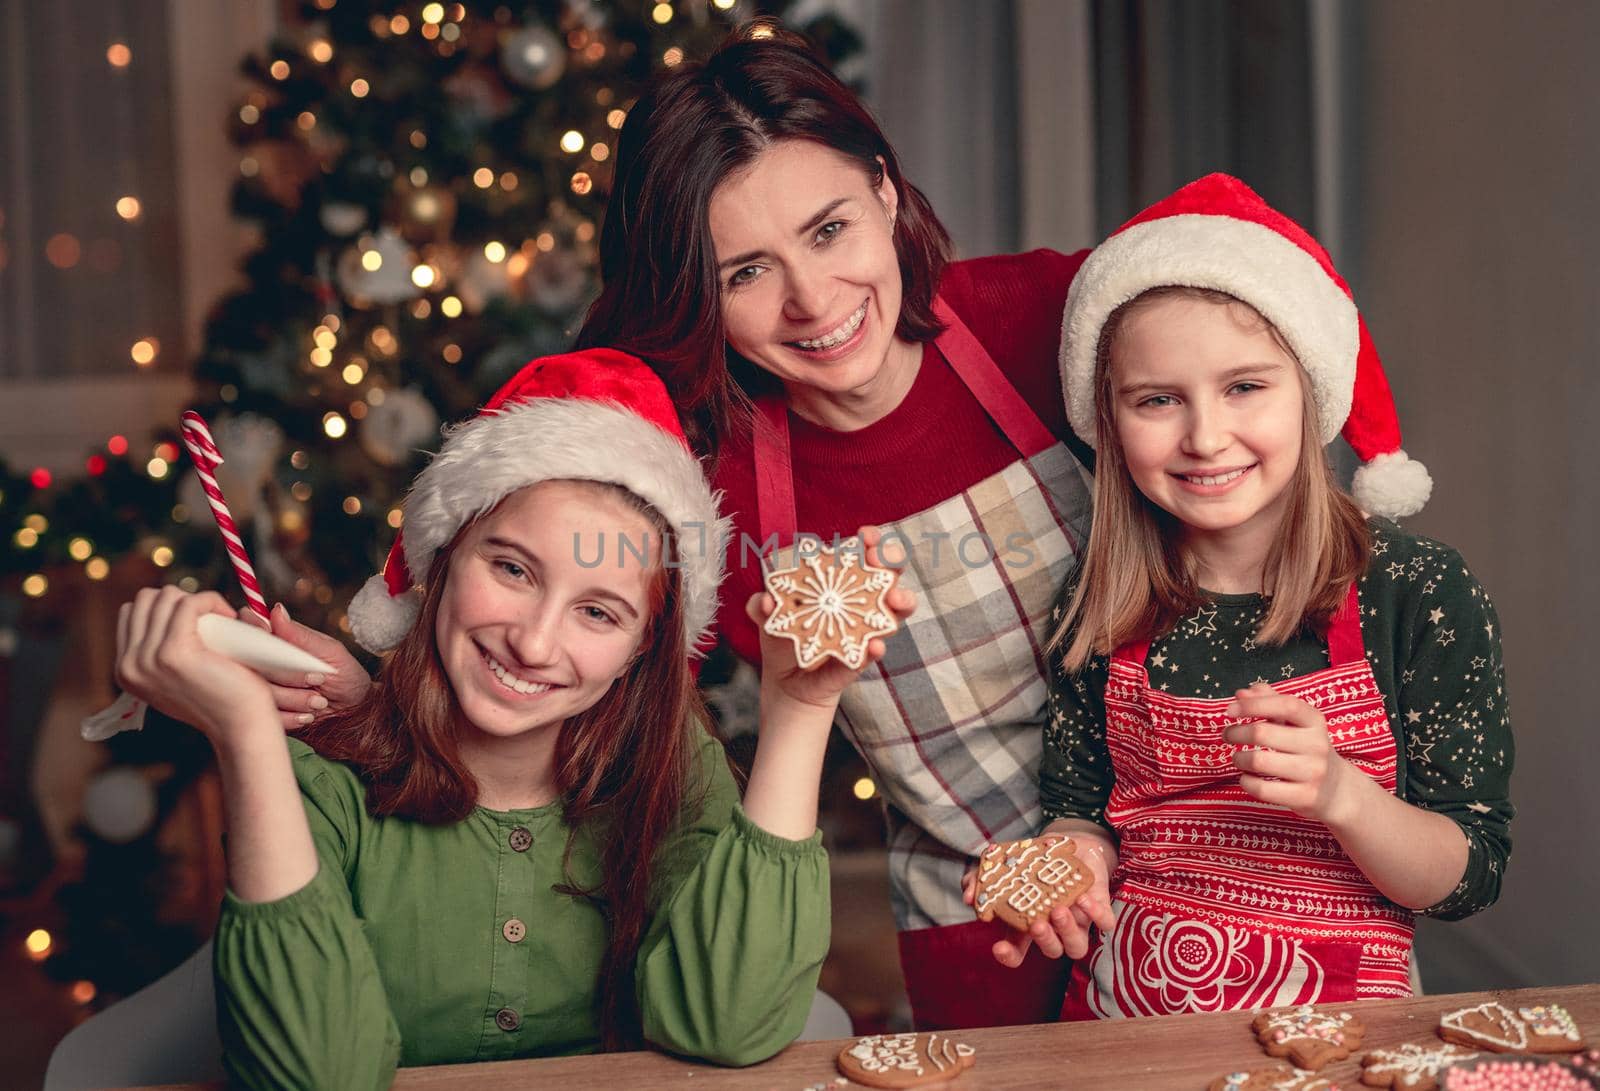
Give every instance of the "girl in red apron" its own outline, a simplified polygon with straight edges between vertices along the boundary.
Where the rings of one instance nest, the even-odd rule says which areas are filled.
[[[1409,995],[1413,914],[1459,918],[1494,902],[1509,850],[1511,744],[1495,615],[1486,595],[1450,548],[1404,532],[1387,518],[1419,510],[1432,483],[1399,449],[1399,427],[1377,356],[1344,283],[1315,239],[1235,179],[1215,174],[1185,187],[1129,222],[1090,256],[1071,288],[1061,360],[1069,415],[1078,434],[1097,444],[1096,521],[1078,578],[1057,614],[1059,661],[1040,781],[1048,832],[1072,835],[1103,869],[1096,889],[1040,926],[996,945],[996,958],[1014,965],[1035,939],[1046,955],[1078,955],[1062,1012],[1064,1019],[1153,1015]],[[1341,431],[1363,462],[1350,497],[1336,487],[1320,448]]]

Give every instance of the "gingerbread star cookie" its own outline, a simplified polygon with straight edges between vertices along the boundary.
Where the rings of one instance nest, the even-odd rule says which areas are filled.
[[[768,634],[793,640],[800,669],[810,669],[831,656],[853,669],[865,665],[869,641],[893,633],[899,625],[886,600],[898,577],[894,570],[867,564],[860,538],[854,537],[838,542],[837,549],[808,538],[797,543],[794,566],[767,571],[763,582],[778,604],[763,626]]]
[[[1269,1055],[1288,1058],[1295,1067],[1315,1071],[1332,1061],[1344,1060],[1359,1046],[1365,1031],[1364,1025],[1348,1012],[1319,1012],[1308,1004],[1292,1009],[1262,1012],[1251,1023],[1261,1044]]]
[[[1208,1085],[1207,1091],[1340,1091],[1340,1085],[1314,1072],[1283,1066],[1277,1066],[1272,1068],[1233,1072],[1217,1078]]]
[[[1088,868],[1075,853],[1075,844],[1071,839],[1028,838],[989,845],[980,855],[973,905],[979,920],[987,922],[997,917],[1014,930],[1026,930],[1033,921],[1045,917],[1056,904],[1071,904],[1093,885],[1093,877]]]
[[[1438,1086],[1438,1074],[1444,1067],[1479,1056],[1476,1052],[1450,1044],[1416,1044],[1408,1043],[1393,1049],[1371,1050],[1362,1057],[1361,1081],[1369,1086],[1392,1088],[1396,1091],[1434,1091]]]
[[[839,1053],[837,1064],[840,1073],[854,1082],[872,1087],[890,1089],[908,1088],[951,1080],[975,1063],[975,1052],[972,1047],[937,1033],[902,1033],[862,1037]]]
[[[1538,1005],[1511,1009],[1492,1001],[1475,1006],[1447,1013],[1441,1017],[1436,1033],[1446,1041],[1472,1048],[1501,1052],[1561,1053],[1581,1050],[1585,1044],[1569,1012],[1559,1005]]]

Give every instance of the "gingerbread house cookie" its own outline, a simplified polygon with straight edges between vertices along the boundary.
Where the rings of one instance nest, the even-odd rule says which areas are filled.
[[[1362,1057],[1362,1083],[1375,1087],[1391,1088],[1395,1091],[1436,1091],[1439,1072],[1446,1067],[1478,1056],[1477,1052],[1447,1043],[1414,1044],[1408,1043],[1393,1049],[1371,1050]]]
[[[1514,1010],[1493,1001],[1447,1013],[1441,1017],[1437,1032],[1445,1041],[1471,1048],[1499,1052],[1557,1053],[1578,1051],[1584,1047],[1583,1039],[1569,1012],[1559,1005],[1520,1006]]]
[[[1252,1027],[1268,1055],[1287,1058],[1295,1067],[1315,1071],[1333,1061],[1345,1060],[1360,1044],[1366,1028],[1349,1012],[1321,1012],[1308,1004],[1292,1009],[1262,1012],[1252,1021]]]
[[[837,1065],[840,1073],[851,1081],[871,1087],[891,1089],[909,1088],[951,1080],[975,1063],[975,1051],[969,1046],[938,1033],[902,1033],[862,1037],[838,1054]]]
[[[1075,844],[1071,839],[1028,838],[990,845],[980,854],[973,907],[981,921],[990,921],[997,917],[1013,929],[1024,930],[1035,920],[1045,917],[1056,904],[1071,904],[1093,885],[1093,875],[1075,852]]]
[[[765,633],[793,640],[800,669],[809,669],[831,657],[854,669],[865,665],[869,641],[894,633],[899,625],[886,600],[898,577],[894,570],[868,564],[859,538],[854,537],[838,542],[837,549],[808,538],[796,543],[794,566],[768,570],[763,582],[778,604],[765,623]]]

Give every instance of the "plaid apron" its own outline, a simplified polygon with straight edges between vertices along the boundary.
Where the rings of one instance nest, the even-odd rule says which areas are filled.
[[[1149,642],[1118,649],[1112,659],[1105,693],[1107,741],[1116,778],[1105,816],[1119,834],[1119,861],[1112,883],[1117,924],[1109,936],[1094,935],[1088,957],[1076,966],[1061,1018],[1076,1019],[1188,1013],[1408,996],[1413,914],[1378,893],[1324,825],[1245,794],[1232,758],[1239,747],[1222,739],[1230,699],[1180,698],[1150,688],[1145,663]],[[1272,685],[1275,691],[1301,699],[1323,714],[1336,752],[1391,793],[1396,787],[1397,748],[1382,697],[1363,649],[1358,592],[1354,584],[1327,632],[1330,667]]]
[[[988,948],[1003,932],[979,922],[961,899],[960,876],[986,842],[1033,835],[1042,824],[1037,785],[1049,672],[1045,651],[1053,606],[1086,538],[1090,512],[1089,480],[1077,460],[1047,429],[954,312],[938,299],[934,309],[947,328],[934,345],[1023,457],[932,508],[882,526],[886,541],[898,539],[908,555],[899,583],[919,596],[917,611],[886,643],[887,653],[843,693],[837,722],[871,769],[886,803],[892,898],[912,1005],[921,1029],[1042,1020],[1056,1014],[1040,990],[1061,994],[1063,965],[1032,959],[1021,972],[997,966]],[[759,405],[754,454],[761,540],[777,533],[782,559],[792,555],[796,526],[786,407],[772,398]]]

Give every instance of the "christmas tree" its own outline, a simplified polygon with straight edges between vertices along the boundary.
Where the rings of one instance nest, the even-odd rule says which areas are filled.
[[[734,26],[758,16],[784,16],[789,3],[741,0],[524,0],[520,3],[385,3],[372,0],[305,0],[266,54],[247,59],[242,69],[253,86],[228,116],[232,140],[242,149],[232,207],[259,229],[259,245],[243,260],[244,285],[216,304],[195,364],[196,400],[226,460],[217,475],[270,600],[283,599],[299,619],[333,633],[344,629],[343,606],[380,561],[402,518],[398,503],[444,422],[464,417],[529,358],[565,350],[596,287],[595,234],[609,188],[611,151],[630,104],[651,75],[711,51]],[[20,574],[25,594],[45,595],[54,566],[79,566],[98,579],[117,558],[137,550],[189,588],[234,586],[199,484],[182,460],[174,421],[172,434],[152,451],[132,451],[120,436],[89,456],[84,479],[54,484],[43,470],[24,478],[0,472],[0,527],[10,527],[1,571]],[[826,13],[796,24],[835,63],[860,48],[851,28]]]

